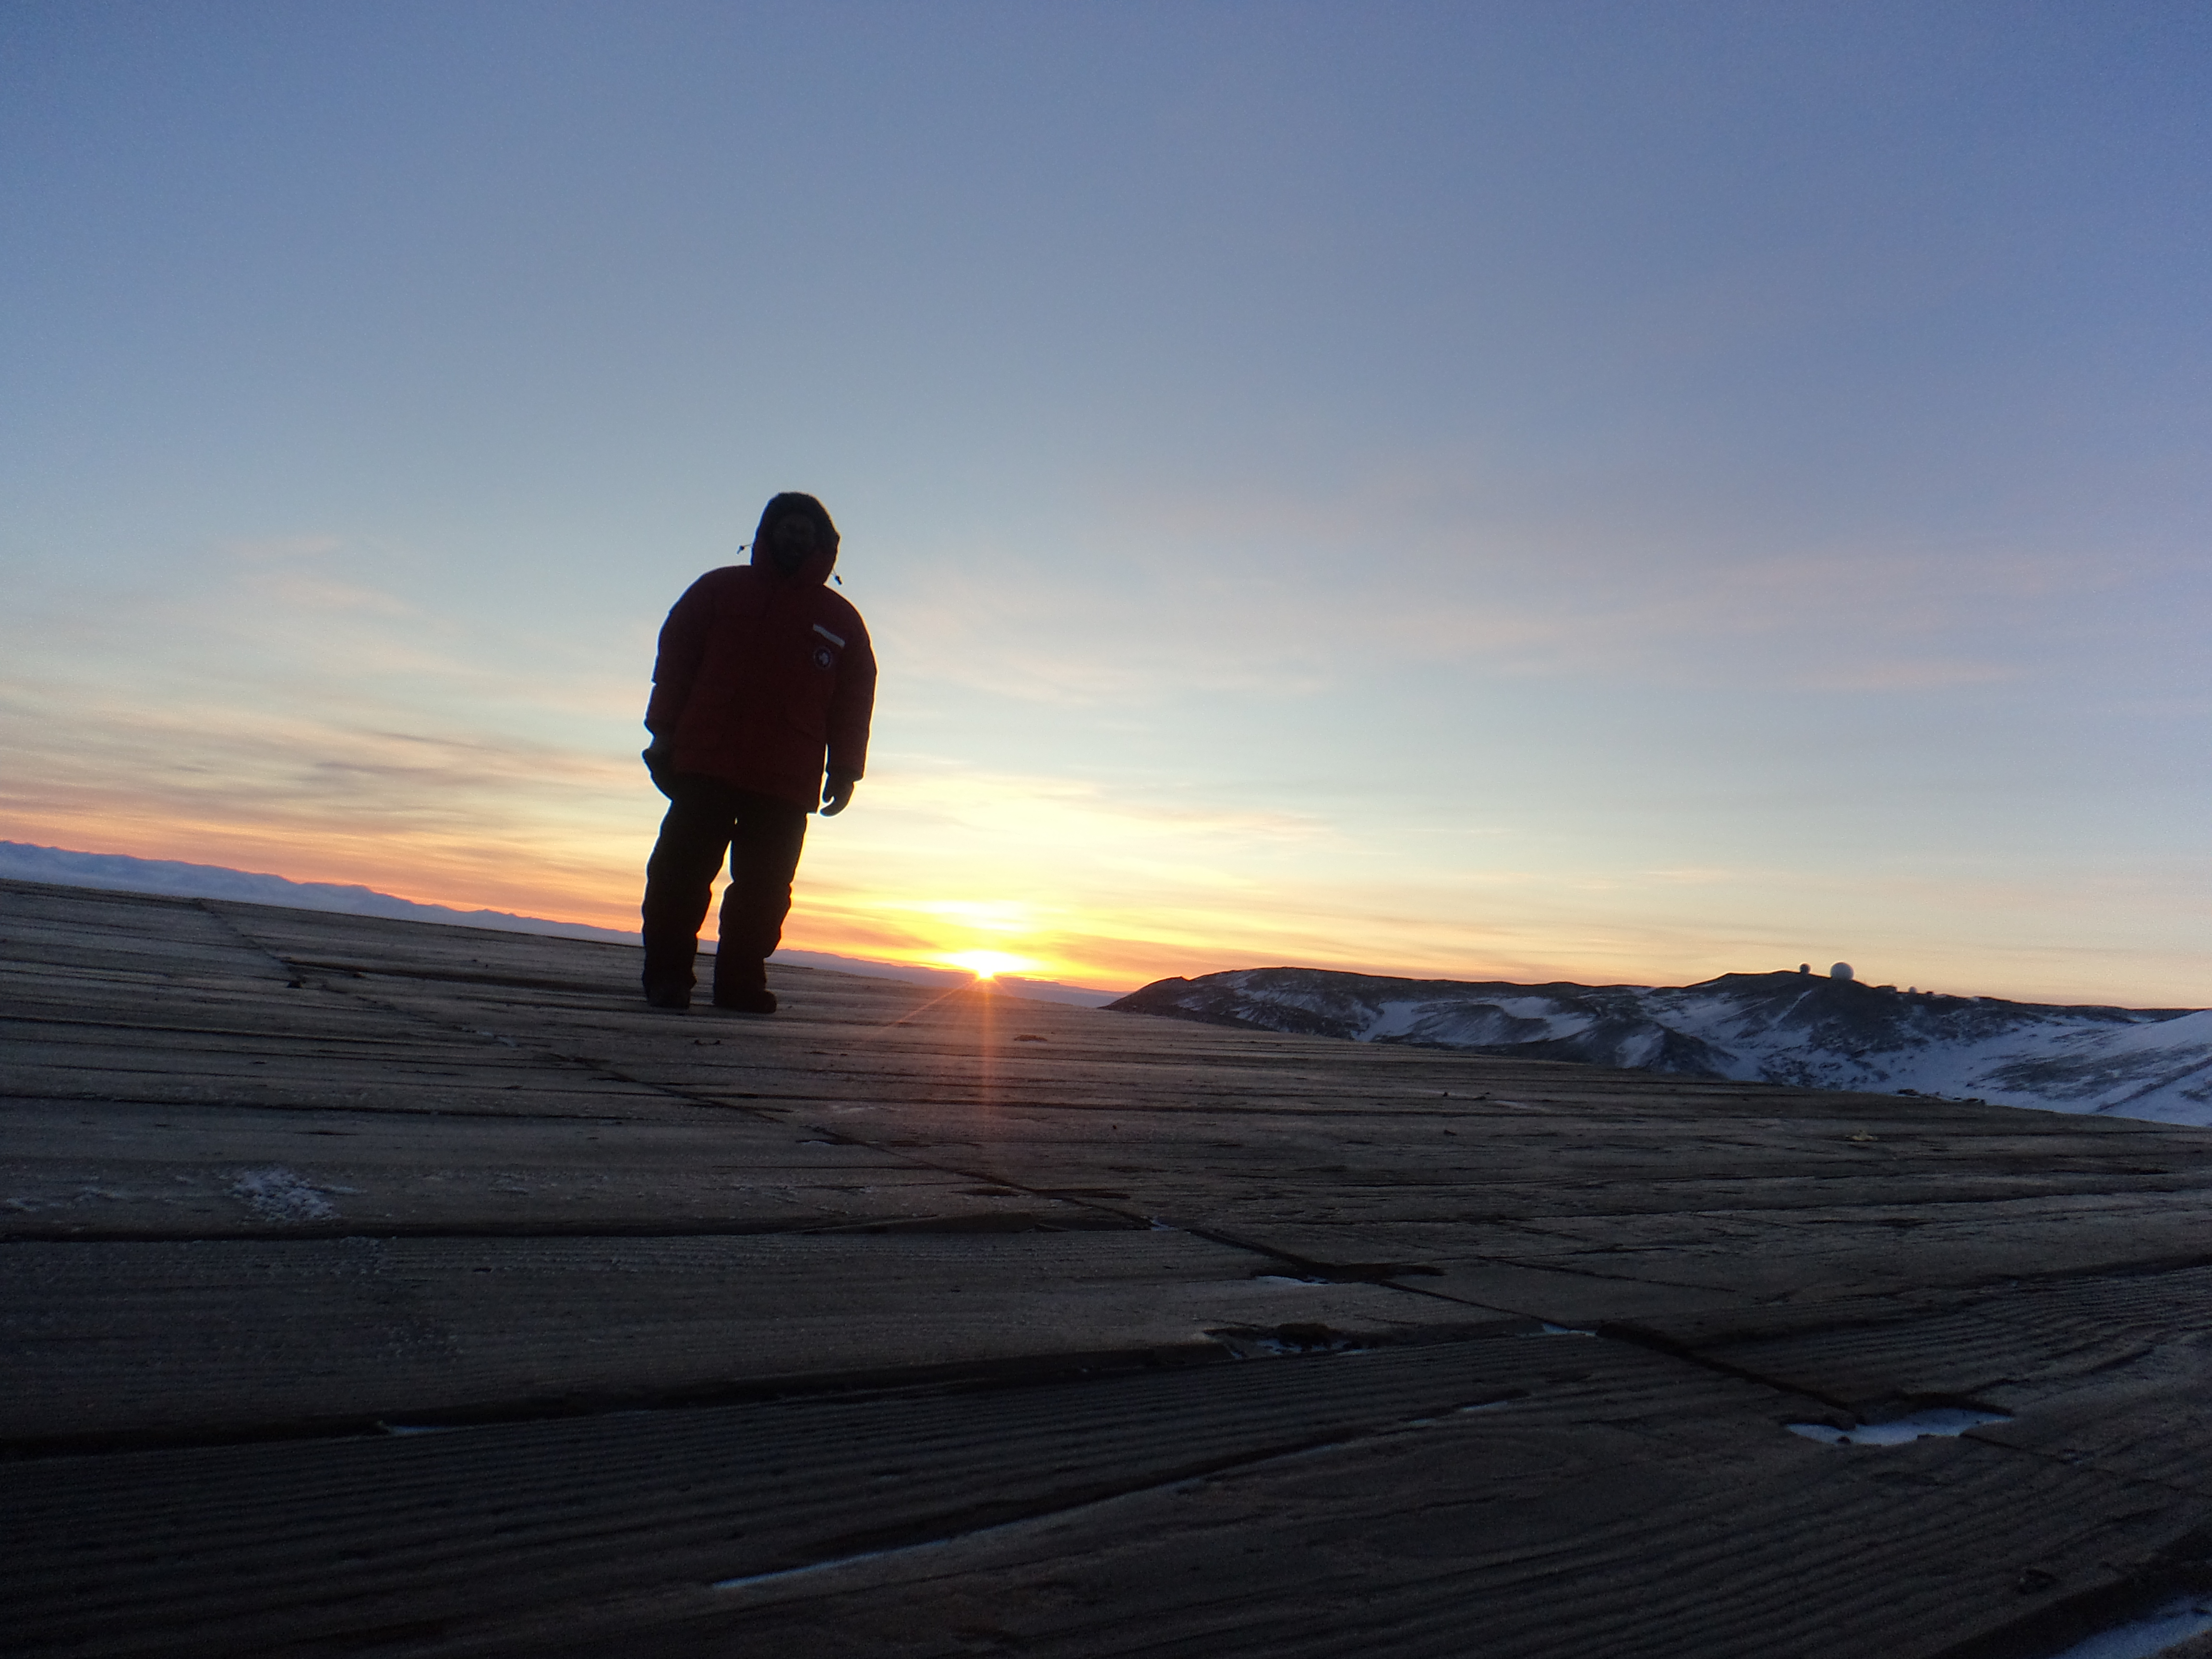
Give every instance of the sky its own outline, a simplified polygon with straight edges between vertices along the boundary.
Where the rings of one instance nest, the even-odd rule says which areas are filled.
[[[1280,963],[1431,977],[1662,984],[1845,959],[1868,981],[2040,1000],[2212,1004],[2212,7],[2074,0],[1006,4],[10,0],[0,28],[0,839],[365,884],[419,901],[630,927],[660,805],[635,757],[657,627],[688,582],[737,554],[775,490],[817,493],[843,532],[839,571],[883,665],[870,770],[848,813],[812,823],[787,945],[908,962],[998,951],[1040,975],[1101,987]]]

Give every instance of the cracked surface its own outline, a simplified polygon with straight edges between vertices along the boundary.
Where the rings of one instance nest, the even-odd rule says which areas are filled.
[[[22,1652],[228,1654],[314,1647],[381,1653],[1885,1655],[2033,1659],[2205,1571],[2212,1549],[2206,1295],[2212,1288],[2212,1134],[2163,1126],[1355,1046],[778,968],[773,1021],[648,1012],[624,948],[240,905],[0,884],[1,1155],[1,1574]],[[1875,1420],[1936,1404],[2009,1413],[1959,1437],[1884,1449],[1816,1445],[1783,1424]]]

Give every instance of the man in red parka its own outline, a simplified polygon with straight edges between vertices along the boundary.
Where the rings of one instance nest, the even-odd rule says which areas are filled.
[[[717,1007],[757,1014],[775,1011],[764,963],[779,942],[810,811],[833,815],[845,809],[864,770],[877,671],[866,629],[856,609],[827,586],[840,537],[823,506],[810,494],[781,493],[763,510],[749,565],[720,568],[698,579],[677,602],[662,629],[646,725],[653,738],[643,757],[657,786],[672,800],[647,866],[643,906],[644,992],[652,1006],[681,1012],[690,1004],[698,934],[726,850],[732,874],[721,906],[712,1000]]]

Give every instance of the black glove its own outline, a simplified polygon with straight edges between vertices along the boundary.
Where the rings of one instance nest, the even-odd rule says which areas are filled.
[[[654,786],[665,797],[674,799],[672,783],[674,773],[672,756],[657,737],[653,744],[641,751],[641,757]]]

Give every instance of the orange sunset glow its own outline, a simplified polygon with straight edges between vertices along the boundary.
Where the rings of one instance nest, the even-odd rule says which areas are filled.
[[[980,980],[989,981],[1002,974],[1018,974],[1034,969],[1042,965],[1036,959],[999,951],[971,950],[945,953],[941,959],[947,963],[969,970]]]
[[[881,670],[865,774],[848,812],[809,822],[787,948],[1122,992],[1162,977],[1285,963],[1449,979],[1664,984],[1841,957],[1881,978],[2036,1000],[2194,1006],[2212,978],[2204,820],[2205,287],[2199,43],[2160,9],[1849,7],[1735,9],[1726,27],[1661,8],[1299,9],[1031,9],[986,51],[927,7],[763,22],[749,7],[676,8],[684,50],[616,50],[563,9],[253,8],[186,29],[168,11],[33,3],[0,56],[15,257],[0,276],[10,440],[0,447],[0,841],[368,887],[409,900],[631,931],[663,804],[637,759],[662,620],[702,574],[741,562],[776,491],[817,495],[839,527],[836,599],[860,614]],[[511,62],[497,104],[425,65]],[[861,88],[866,118],[823,124],[824,91]],[[608,40],[659,27],[608,9]]]

